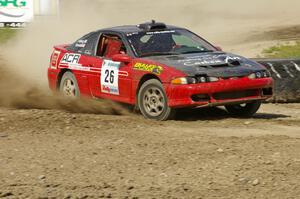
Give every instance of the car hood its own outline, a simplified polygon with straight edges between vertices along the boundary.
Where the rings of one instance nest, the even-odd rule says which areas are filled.
[[[180,55],[157,56],[147,57],[147,59],[172,67],[185,73],[189,76],[201,75],[205,75],[213,77],[237,77],[246,76],[254,72],[266,69],[263,66],[255,62],[240,56],[234,54],[221,52],[210,52],[208,53],[182,54]]]

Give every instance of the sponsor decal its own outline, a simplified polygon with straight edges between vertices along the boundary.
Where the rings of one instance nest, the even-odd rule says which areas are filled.
[[[119,76],[119,72],[120,62],[116,62],[109,60],[103,60],[103,64],[102,64],[100,81],[101,83],[101,92],[115,95],[119,95],[119,86],[118,82]]]
[[[92,69],[90,67],[86,67],[79,65],[69,65],[69,69],[76,70],[85,71],[89,71]]]
[[[22,7],[26,6],[27,2],[25,0],[21,1],[15,0],[0,0],[0,6],[5,6],[3,7],[11,5],[15,7]]]
[[[131,33],[127,33],[127,37],[128,36],[138,35],[140,33],[138,32],[133,32]]]
[[[75,47],[82,48],[84,48],[86,45],[87,44],[87,40],[78,40],[76,44],[75,43]]]
[[[61,60],[60,64],[63,65],[67,65],[69,69],[75,70],[86,71],[91,71],[91,67],[87,67],[83,66],[80,64],[79,63],[81,55],[79,54],[70,53],[66,53]]]
[[[163,67],[161,66],[154,65],[150,64],[147,64],[138,62],[134,65],[133,69],[138,70],[149,72],[159,75],[163,72]]]
[[[59,57],[60,53],[60,51],[57,51],[55,50],[52,55],[51,57],[51,61],[50,66],[52,69],[57,69],[57,61]]]
[[[175,30],[168,30],[164,31],[160,31],[148,32],[145,34],[149,35],[162,34],[175,33]]]
[[[65,64],[78,64],[81,56],[80,54],[66,53],[62,59],[60,63]]]
[[[6,26],[8,23],[19,24],[23,22],[29,22],[33,17],[33,0],[0,0],[0,21],[3,26]]]
[[[225,61],[227,63],[232,63],[230,62],[241,60],[241,58],[236,56],[226,56]]]
[[[177,62],[182,63],[186,66],[190,66],[205,65],[211,65],[226,64],[231,63],[234,61],[241,60],[241,58],[237,56],[233,56],[225,55],[227,56],[221,55],[216,55],[210,56],[212,55],[209,55],[205,56],[197,56],[186,58],[188,59],[180,60]]]
[[[60,51],[54,51],[52,55],[50,65],[52,69],[63,68],[68,68],[72,70],[84,71],[86,72],[101,73],[101,69],[103,69],[104,68],[97,67],[93,67],[83,66],[83,65],[76,62],[77,61],[70,63],[62,63],[62,60],[59,65],[58,67],[57,61],[58,62],[58,58],[60,53]],[[128,76],[128,72],[126,71],[122,71],[118,70],[117,78],[118,76],[122,76],[126,77]],[[113,62],[108,66],[117,67],[120,63],[118,62]],[[115,72],[112,72],[110,77],[107,78],[115,78],[113,77]],[[57,65],[55,66],[56,63]],[[57,56],[57,60],[56,59]]]

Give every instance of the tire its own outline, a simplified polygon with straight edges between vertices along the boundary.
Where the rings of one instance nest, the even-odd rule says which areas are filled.
[[[59,89],[62,94],[67,97],[74,98],[79,98],[80,96],[80,92],[76,78],[72,72],[68,71],[64,73],[60,82],[60,89]]]
[[[225,106],[226,110],[231,114],[234,116],[243,117],[250,117],[254,115],[257,112],[261,105],[261,101],[256,101],[252,102],[244,104],[231,105]]]
[[[138,107],[145,118],[163,121],[171,119],[173,119],[175,115],[175,110],[169,107],[168,104],[168,100],[162,84],[161,83],[161,82],[156,79],[151,79],[147,81],[141,86],[141,87],[138,94]]]

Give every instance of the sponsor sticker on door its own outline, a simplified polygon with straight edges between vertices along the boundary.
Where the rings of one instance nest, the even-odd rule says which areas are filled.
[[[119,95],[119,86],[118,81],[119,77],[119,72],[120,62],[116,62],[109,60],[103,60],[103,62],[101,70],[101,92],[115,95]]]

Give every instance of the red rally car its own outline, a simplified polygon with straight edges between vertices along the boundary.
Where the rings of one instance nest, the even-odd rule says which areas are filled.
[[[273,80],[265,67],[255,62],[240,56],[224,52],[197,35],[186,29],[152,21],[152,22],[137,25],[123,26],[104,29],[89,33],[72,44],[55,46],[51,57],[48,75],[49,85],[52,90],[58,90],[67,96],[74,97],[84,96],[107,99],[136,106],[147,119],[166,120],[174,116],[176,109],[187,107],[202,107],[225,106],[228,112],[237,116],[250,116],[256,113],[260,106],[262,101],[273,96]]]

